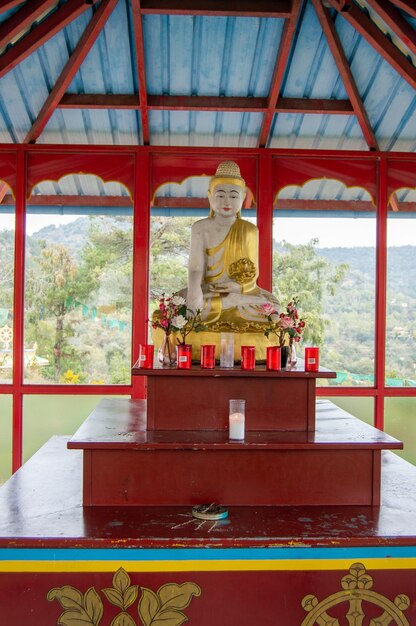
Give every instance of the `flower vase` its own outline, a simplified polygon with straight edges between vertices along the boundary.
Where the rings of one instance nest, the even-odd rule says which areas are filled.
[[[284,369],[288,366],[289,366],[289,346],[284,345],[286,346],[281,346],[281,368]]]
[[[296,352],[295,345],[293,341],[291,341],[289,347],[288,365],[294,366],[297,362],[297,357]]]
[[[172,338],[170,334],[165,334],[163,340],[162,344],[158,351],[158,361],[164,366],[170,367],[176,365],[177,357],[176,348],[173,342]]]

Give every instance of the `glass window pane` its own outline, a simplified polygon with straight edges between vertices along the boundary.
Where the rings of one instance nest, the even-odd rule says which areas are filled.
[[[65,176],[58,183],[46,182],[37,186],[28,205],[25,280],[25,382],[35,383],[100,384],[129,384],[131,363],[132,259],[133,220],[131,200],[123,186],[113,183],[105,183],[93,176]]]
[[[388,219],[387,284],[386,347],[386,367],[385,372],[386,386],[397,387],[416,387],[416,213],[405,210],[406,202],[402,201],[403,191],[399,195],[401,211],[397,214],[390,211]],[[416,200],[416,191],[409,191],[407,198]]]
[[[40,395],[25,395],[23,402],[23,461],[25,462],[53,436],[58,435],[73,435],[104,396],[80,395]]]
[[[307,210],[297,209],[297,205],[306,207],[304,198],[298,199],[298,195],[308,195],[308,182],[302,189],[289,187],[284,190],[277,200],[274,222],[273,290],[280,302],[285,305],[295,296],[299,297],[302,316],[306,318],[307,322],[301,353],[304,345],[317,345],[321,347],[321,366],[337,372],[337,379],[328,381],[328,385],[345,386],[374,386],[375,247],[376,239],[376,224],[374,207],[369,196],[364,190],[354,188],[346,190],[344,186],[336,181],[311,181]],[[342,192],[349,197],[343,200],[342,209],[337,209],[337,200],[342,198]],[[314,202],[318,202],[316,210],[312,210]],[[281,197],[286,201],[279,207]],[[357,211],[353,208],[357,201]]]
[[[397,454],[416,465],[416,397],[398,397],[396,398],[385,398],[385,418],[384,423],[386,432],[404,442],[404,447],[403,451],[397,451]]]
[[[0,297],[0,384],[11,383],[12,379],[13,356],[12,352],[13,340],[13,300],[14,278],[14,248],[15,226],[15,212],[14,201],[11,195],[9,187],[0,180]]]
[[[374,425],[374,402],[373,398],[363,397],[340,397],[328,397],[327,399],[340,408],[370,425]]]
[[[0,485],[11,476],[12,464],[12,396],[0,394]]]

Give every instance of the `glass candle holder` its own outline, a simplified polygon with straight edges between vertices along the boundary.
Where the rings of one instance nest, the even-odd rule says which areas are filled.
[[[220,333],[220,367],[227,368],[234,368],[234,333]]]
[[[255,346],[241,346],[241,370],[255,370]]]
[[[210,344],[206,344],[201,346],[201,368],[208,369],[213,369],[215,366],[215,351],[216,347],[215,344],[211,345]]]
[[[233,441],[240,441],[244,440],[245,434],[245,400],[241,399],[230,399],[229,402],[229,439]]]
[[[272,370],[277,371],[281,369],[281,350],[279,346],[271,346],[267,347],[266,354],[266,366],[267,370]]]
[[[319,371],[319,347],[305,347],[305,371]]]
[[[154,345],[146,344],[139,344],[139,355],[137,364],[138,368],[149,369],[153,368],[154,356]]]
[[[177,347],[177,365],[178,369],[190,369],[192,361],[192,346],[189,344],[179,344]]]

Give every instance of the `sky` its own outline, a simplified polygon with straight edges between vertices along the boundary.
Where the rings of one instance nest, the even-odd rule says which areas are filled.
[[[308,243],[311,238],[317,237],[319,241],[319,247],[342,247],[375,246],[375,220],[370,218],[357,219],[351,218],[298,218],[275,218],[274,223],[273,237],[278,241],[285,240],[296,245]],[[388,219],[388,246],[416,245],[416,219]],[[29,215],[27,221],[27,233],[31,235],[47,225],[53,224],[57,225],[70,223],[80,217],[72,215]],[[0,230],[13,228],[13,215],[0,214]]]

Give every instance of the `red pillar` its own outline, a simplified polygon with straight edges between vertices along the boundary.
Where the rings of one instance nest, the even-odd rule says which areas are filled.
[[[140,343],[147,343],[148,327],[149,262],[150,232],[150,155],[147,151],[138,153],[136,160],[134,195],[134,226],[133,265],[133,291],[132,340],[132,364],[138,359],[138,347]],[[145,377],[133,377],[132,388],[132,398],[145,398]]]
[[[385,158],[380,158],[378,165],[377,220],[376,276],[376,297],[375,344],[375,385],[376,389],[375,404],[375,426],[380,429],[384,429],[384,399],[385,377],[385,342],[386,312],[387,268],[387,163]]]
[[[22,386],[23,380],[24,314],[25,234],[26,173],[26,154],[23,150],[19,150],[17,156],[16,195],[15,237],[14,260],[14,298],[13,321],[13,414],[12,447],[12,471],[14,472],[22,465],[23,447],[23,407]]]
[[[257,202],[257,223],[259,230],[259,277],[258,284],[263,288],[272,292],[272,273],[273,251],[273,215],[272,172],[272,156],[265,150],[258,156],[257,189],[258,187]]]

